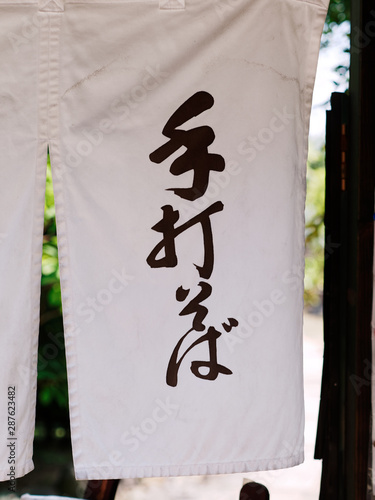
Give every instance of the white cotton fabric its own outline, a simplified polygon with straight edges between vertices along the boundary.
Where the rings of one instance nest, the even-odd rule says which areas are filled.
[[[321,33],[329,0],[110,0],[4,0],[0,2],[0,333],[0,394],[1,480],[9,479],[7,387],[16,387],[16,475],[21,476],[33,469],[32,454],[34,424],[44,196],[47,145],[50,151],[55,193],[74,465],[77,480],[244,472],[292,467],[303,462],[304,415],[302,365],[305,171],[310,110]],[[215,261],[209,278],[198,275],[204,259],[203,225],[195,224],[175,238],[177,265],[153,268],[146,260],[164,236],[153,227],[163,219],[162,207],[171,207],[179,216],[176,229],[215,204],[223,208],[210,216]],[[180,314],[200,292],[203,285],[212,293],[197,305],[207,309],[202,331],[195,329],[182,341],[179,356],[211,329],[219,333],[216,344],[217,363],[227,370],[212,381],[191,372],[192,363],[212,361],[207,341],[193,347],[180,362],[177,386],[166,384],[167,367],[178,342],[192,328],[195,312]],[[175,127],[179,130],[215,133],[208,147],[205,135],[192,145],[178,147],[157,164],[149,156],[171,140],[162,132],[173,113],[197,93],[214,101],[210,107]],[[171,164],[186,153],[192,154],[189,165],[194,168],[225,162],[225,171],[209,171],[207,191],[192,202],[169,190],[193,187],[193,169],[177,176],[170,173]]]

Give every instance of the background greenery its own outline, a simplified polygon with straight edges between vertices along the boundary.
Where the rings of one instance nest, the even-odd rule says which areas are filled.
[[[305,264],[305,289],[304,296],[306,309],[320,311],[322,306],[323,284],[324,258],[324,215],[325,193],[325,175],[324,160],[325,162],[324,150],[316,150],[310,148],[307,170],[307,191],[305,216],[306,220],[305,225],[305,239],[306,243]]]
[[[327,16],[325,28],[324,32],[329,32],[334,25],[338,25],[346,21],[350,21],[350,0],[330,0],[330,3]]]

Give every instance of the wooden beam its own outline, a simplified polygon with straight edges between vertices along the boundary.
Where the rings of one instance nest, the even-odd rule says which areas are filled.
[[[118,486],[120,480],[91,480],[88,481],[84,495],[84,499],[91,500],[114,500]]]
[[[346,431],[345,468],[346,500],[365,500],[367,493],[369,462],[371,407],[371,384],[367,377],[366,368],[371,361],[371,334],[373,239],[375,148],[375,7],[372,0],[352,0],[352,33],[350,95],[350,157],[348,177],[349,212],[348,216],[349,254],[348,285],[347,296],[349,333],[347,351]],[[361,385],[360,389],[353,381],[353,376],[368,382]]]

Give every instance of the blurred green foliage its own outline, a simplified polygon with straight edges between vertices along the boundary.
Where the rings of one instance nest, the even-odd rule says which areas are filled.
[[[306,221],[306,231],[305,235],[306,241],[305,270],[305,304],[307,308],[320,308],[322,303],[324,270],[324,216],[325,194],[325,170],[324,166],[325,156],[324,150],[318,150],[310,149],[307,170],[307,186],[306,209],[305,213]],[[350,0],[330,0],[321,47],[324,48],[329,46],[332,30],[337,26],[345,22],[350,22]],[[338,86],[340,80],[349,80],[349,66],[339,65],[335,68],[338,78],[334,83]]]
[[[52,177],[49,157],[48,159],[45,204],[42,269],[41,307],[38,361],[38,390],[36,428],[36,438],[43,439],[60,439],[68,435],[69,430],[68,407],[67,380],[63,332],[62,312],[59,273],[54,200]]]
[[[323,49],[328,47],[331,43],[333,31],[337,30],[337,27],[345,23],[347,24],[346,29],[346,37],[348,38],[347,47],[344,51],[345,53],[349,53],[350,39],[350,0],[331,0],[330,3],[321,41],[321,48]],[[334,69],[337,75],[336,79],[333,83],[337,86],[344,82],[349,83],[349,65],[338,64]]]
[[[325,198],[325,182],[324,151],[320,150],[310,149],[307,170],[307,189],[305,219],[305,238],[306,242],[305,265],[305,304],[307,308],[319,308],[322,302],[323,286],[324,256],[324,220]]]
[[[42,287],[48,288],[48,303],[52,308],[61,307],[58,260],[56,228],[55,216],[54,197],[50,160],[48,156],[45,202],[44,227],[43,249],[42,268]]]
[[[330,3],[326,20],[326,24],[325,31],[331,30],[334,25],[338,25],[346,21],[350,21],[350,0],[330,0]]]
[[[307,170],[307,188],[306,209],[305,213],[306,221],[306,234],[305,277],[305,304],[307,308],[319,308],[322,302],[323,286],[324,258],[324,216],[325,194],[325,170],[324,166],[325,156],[324,150],[310,149]],[[332,31],[337,26],[345,22],[350,22],[350,0],[330,0],[321,47],[324,48],[329,46]],[[344,80],[349,81],[349,66],[339,65],[335,69],[337,76],[337,81],[333,82],[338,86],[340,81]]]

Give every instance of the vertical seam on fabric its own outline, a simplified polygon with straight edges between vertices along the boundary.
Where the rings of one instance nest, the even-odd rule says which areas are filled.
[[[79,412],[77,367],[74,337],[78,333],[74,323],[71,311],[70,275],[69,256],[69,247],[66,224],[65,210],[66,202],[62,181],[64,170],[60,155],[60,142],[61,138],[60,127],[60,67],[61,55],[60,45],[62,13],[59,13],[54,27],[53,48],[52,52],[56,71],[52,71],[51,96],[52,108],[49,109],[51,130],[50,145],[51,168],[54,188],[58,243],[58,251],[60,271],[61,294],[63,310],[65,349],[68,384],[71,437],[73,460],[76,468],[78,458],[81,454],[81,425]]]
[[[302,3],[309,4],[314,6],[319,7],[326,9],[326,7],[325,3],[327,3],[327,7],[328,6],[328,0],[327,1],[327,2],[323,2],[322,0],[315,0],[317,1],[311,0],[294,0]]]
[[[43,95],[41,78],[42,74],[41,69],[43,51],[42,46],[45,42],[45,33],[44,29],[40,29],[36,52],[36,85],[38,94],[37,107],[37,141],[34,168],[35,168],[33,210],[34,211],[32,233],[32,263],[31,267],[32,271],[32,283],[30,288],[31,296],[31,305],[34,301],[31,323],[32,336],[31,345],[30,376],[31,380],[30,403],[31,419],[35,425],[37,386],[38,345],[39,339],[40,315],[40,305],[43,241],[44,211],[46,174],[46,165],[43,171],[43,157],[46,164],[46,148],[47,145],[45,141],[41,142],[40,137],[42,130],[43,117],[41,115]],[[33,446],[33,435],[30,442],[27,446]]]
[[[47,132],[48,142],[50,139],[50,89],[51,79],[50,68],[51,46],[51,18],[49,14],[47,14],[48,16],[48,57],[47,80],[48,84],[47,91],[47,106],[46,110],[47,114],[46,113],[47,127]]]

